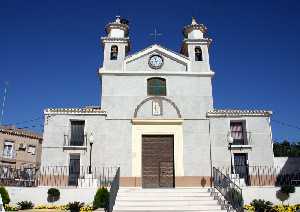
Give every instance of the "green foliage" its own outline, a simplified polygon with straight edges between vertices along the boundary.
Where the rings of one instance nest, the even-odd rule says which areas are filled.
[[[280,190],[282,193],[291,194],[289,193],[294,193],[295,191],[295,186],[291,185],[282,185]]]
[[[30,209],[34,208],[34,204],[30,201],[20,201],[22,202],[18,202],[17,205],[19,206],[20,210]]]
[[[59,200],[60,196],[60,191],[56,188],[49,188],[47,193],[48,193],[47,201],[50,202],[54,202]]]
[[[68,203],[67,207],[69,211],[70,210],[72,212],[79,212],[82,207],[84,207],[84,203],[82,203],[75,201],[76,202],[72,202]]]
[[[274,156],[277,157],[299,157],[300,155],[300,142],[296,143],[291,143],[285,140],[281,143],[274,143],[273,148]]]
[[[10,198],[8,193],[6,189],[4,189],[6,188],[1,186],[0,189],[0,194],[2,198],[3,205],[9,204],[10,202]]]
[[[235,208],[239,208],[243,206],[243,198],[241,193],[237,190],[234,188],[230,188],[227,192],[225,198],[226,200],[230,201],[231,205]]]
[[[95,209],[98,208],[108,208],[109,197],[109,193],[107,189],[108,188],[101,187],[103,188],[99,188],[96,193],[94,197],[93,206]]]
[[[254,207],[256,212],[259,212],[270,211],[272,208],[273,203],[269,202],[271,201],[267,201],[260,199],[255,199],[249,204]]]
[[[5,205],[4,206],[5,211],[17,211],[20,209],[18,207],[7,204]]]

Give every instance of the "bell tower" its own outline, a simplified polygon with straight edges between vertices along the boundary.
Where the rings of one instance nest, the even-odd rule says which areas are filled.
[[[209,56],[208,49],[209,46],[212,40],[208,38],[204,38],[204,34],[207,32],[207,28],[202,24],[198,24],[195,19],[196,18],[192,18],[192,20],[191,24],[184,27],[183,32],[184,38],[181,49],[180,53],[190,58],[191,64],[191,71],[194,72],[210,72]]]
[[[101,37],[101,40],[104,48],[103,69],[106,71],[121,71],[123,68],[123,62],[125,58],[125,57],[130,49],[130,41],[128,36],[129,30],[128,21],[124,19],[121,19],[120,16],[117,16],[115,21],[110,23],[105,27],[106,35],[105,37]]]

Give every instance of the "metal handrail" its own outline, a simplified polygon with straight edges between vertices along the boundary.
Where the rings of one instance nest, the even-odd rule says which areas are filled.
[[[217,168],[213,167],[213,182],[214,188],[216,188],[221,194],[224,198],[236,211],[241,212],[243,211],[243,202],[242,189],[238,186],[228,177],[219,170]]]
[[[112,212],[113,210],[113,208],[115,204],[115,202],[119,188],[120,176],[120,168],[119,166],[116,172],[116,174],[111,184],[109,195],[108,212]]]

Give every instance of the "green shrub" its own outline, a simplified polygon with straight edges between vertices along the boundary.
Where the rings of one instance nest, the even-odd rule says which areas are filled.
[[[271,201],[267,201],[260,199],[255,199],[249,204],[254,207],[256,212],[259,212],[270,211],[272,208],[273,203],[269,202]]]
[[[103,188],[99,188],[96,193],[94,197],[93,206],[95,209],[98,208],[108,208],[109,197],[109,193],[107,189],[108,188],[101,187]]]
[[[60,191],[56,188],[49,188],[47,193],[48,193],[47,201],[50,202],[54,202],[59,200],[60,196]]]
[[[17,205],[19,206],[20,210],[30,209],[34,208],[34,204],[30,201],[20,201],[22,202],[18,202]]]
[[[6,204],[4,207],[5,211],[17,211],[20,209],[16,206],[14,206],[12,205]]]
[[[239,208],[243,207],[243,198],[241,193],[239,192],[234,188],[230,188],[227,192],[225,198],[226,200],[230,201],[231,205],[235,208]]]
[[[291,194],[289,193],[294,193],[295,191],[295,186],[291,185],[282,185],[280,190],[282,193]]]
[[[84,203],[82,203],[75,201],[76,202],[72,202],[68,203],[67,207],[69,211],[70,210],[72,212],[79,212],[80,210],[80,208],[84,207]]]
[[[0,194],[2,198],[3,205],[9,204],[10,202],[10,198],[8,193],[6,189],[4,189],[6,188],[1,186],[0,189]]]

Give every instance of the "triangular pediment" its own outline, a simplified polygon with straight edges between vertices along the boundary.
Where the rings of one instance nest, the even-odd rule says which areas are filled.
[[[164,61],[164,65],[162,67],[159,71],[166,72],[172,71],[173,72],[186,72],[188,69],[190,61],[189,60],[186,56],[180,54],[172,51],[156,44],[151,46],[133,54],[126,57],[124,63],[125,70],[130,72],[133,71],[133,72],[138,71],[151,71],[151,69],[148,64],[149,59],[151,55],[157,54],[163,57]]]
[[[181,54],[170,50],[166,48],[156,44],[154,44],[144,49],[126,57],[125,60],[125,62],[130,62],[130,61],[138,59],[138,58],[151,53],[161,53],[177,59],[182,61],[183,62],[187,63],[189,60],[189,58]]]

